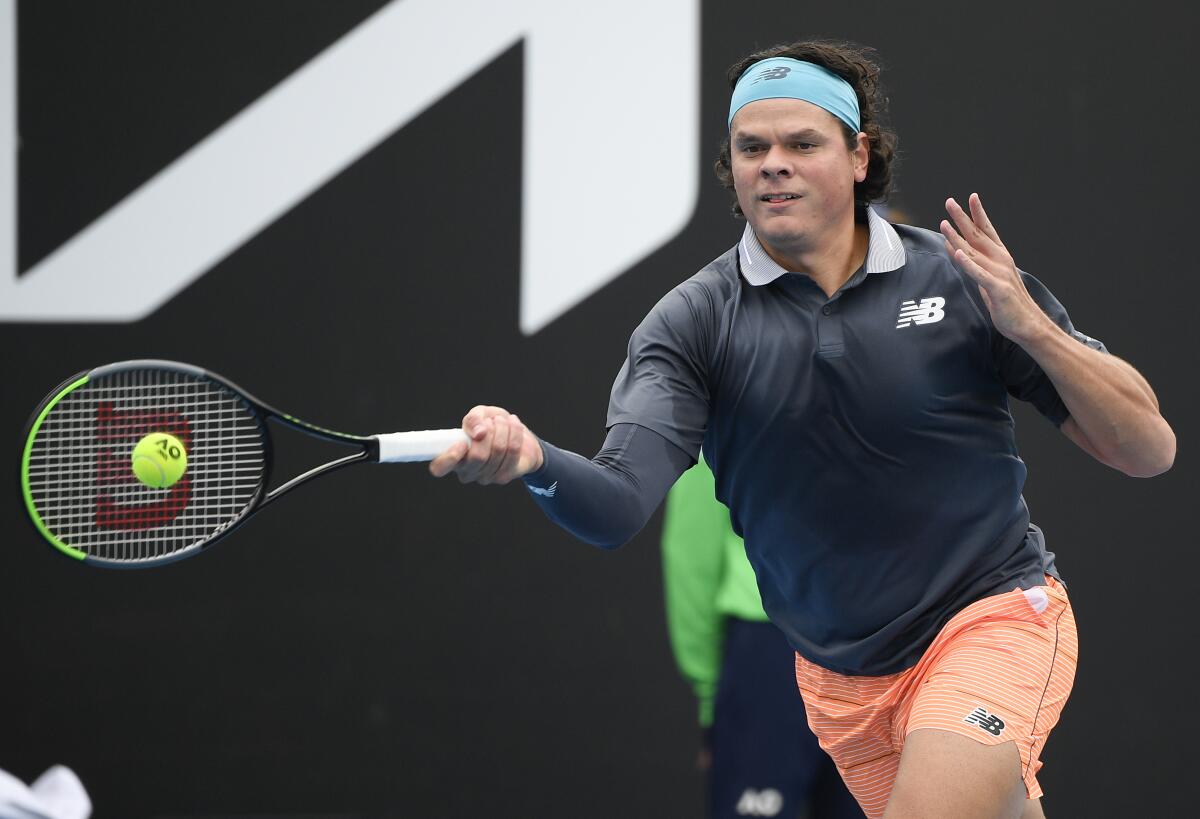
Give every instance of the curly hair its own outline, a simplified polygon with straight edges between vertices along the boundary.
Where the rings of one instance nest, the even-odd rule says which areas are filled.
[[[771,47],[746,56],[731,66],[727,74],[731,90],[742,75],[753,64],[772,57],[789,57],[818,65],[846,80],[857,94],[861,117],[861,130],[869,140],[869,161],[866,179],[853,185],[856,204],[862,207],[871,202],[886,200],[892,185],[897,139],[896,134],[880,121],[886,112],[887,101],[879,84],[880,67],[871,59],[871,50],[851,43],[821,40],[807,40]],[[731,167],[730,141],[727,135],[721,146],[714,168],[717,178],[733,195],[732,213],[739,218],[744,216],[736,197]],[[851,151],[856,147],[857,134],[843,124],[847,147]]]

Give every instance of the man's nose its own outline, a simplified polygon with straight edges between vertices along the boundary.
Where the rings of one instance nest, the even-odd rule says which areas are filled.
[[[791,164],[787,159],[786,152],[777,147],[771,147],[764,158],[760,167],[761,174],[766,178],[790,176],[793,171]]]

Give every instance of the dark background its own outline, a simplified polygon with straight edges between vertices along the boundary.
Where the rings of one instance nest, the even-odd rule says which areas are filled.
[[[190,361],[227,376],[277,406],[318,423],[359,432],[452,425],[475,402],[511,407],[545,439],[588,454],[601,443],[608,390],[630,331],[661,294],[732,244],[741,230],[708,168],[722,134],[727,98],[724,68],[747,50],[809,35],[849,38],[879,49],[902,153],[896,201],[915,223],[935,227],[944,197],[979,191],[1018,264],[1039,276],[1069,308],[1076,325],[1137,366],[1152,383],[1180,439],[1176,469],[1153,481],[1131,480],[1088,459],[1027,407],[1016,408],[1031,507],[1070,584],[1083,644],[1076,690],[1044,756],[1045,805],[1051,817],[1191,815],[1190,657],[1193,640],[1195,471],[1187,451],[1196,416],[1194,161],[1193,29],[1163,2],[1105,7],[1077,0],[1055,4],[703,3],[700,201],[685,232],[533,338],[518,333],[522,47],[513,48],[226,259],[153,316],[133,324],[0,324],[0,426],[11,443],[11,490],[0,506],[0,767],[29,780],[57,761],[75,768],[104,817],[290,816],[700,816],[693,699],[670,661],[661,596],[657,516],[628,547],[610,554],[579,544],[544,520],[520,487],[472,487],[431,479],[420,466],[345,471],[302,490],[199,559],[144,573],[83,569],[46,546],[27,523],[15,482],[22,424],[44,394],[71,373],[114,360],[149,356]],[[380,6],[380,2],[38,2],[19,3],[19,265],[28,268]],[[628,179],[628,213],[654,207],[654,179]],[[330,454],[304,443],[284,473]],[[620,155],[580,159],[621,168]],[[622,59],[589,43],[592,59]]]

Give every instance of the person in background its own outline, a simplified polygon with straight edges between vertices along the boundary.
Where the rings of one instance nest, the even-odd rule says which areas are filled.
[[[665,594],[670,641],[677,665],[696,693],[703,739],[698,765],[707,775],[708,814],[715,819],[749,816],[834,819],[862,819],[863,813],[842,782],[836,768],[808,727],[794,675],[794,653],[783,634],[768,621],[742,539],[733,532],[728,509],[715,498],[714,476],[702,457],[696,466],[683,473],[667,496],[662,539]]]

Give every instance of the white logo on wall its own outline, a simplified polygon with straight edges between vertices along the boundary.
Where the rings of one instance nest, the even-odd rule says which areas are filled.
[[[945,317],[944,309],[945,301],[943,296],[921,299],[919,304],[912,300],[906,300],[902,303],[898,318],[897,328],[907,327],[913,324],[920,325],[939,322]]]
[[[432,0],[391,2],[220,127],[20,277],[16,269],[16,2],[0,0],[0,321],[133,321],[146,317],[337,174],[515,44],[525,42],[520,328],[531,335],[673,238],[689,221],[697,196],[697,121],[699,97],[699,3],[695,0],[610,0],[606,3],[579,4],[537,0],[461,0],[450,7]],[[654,178],[654,205],[629,218],[627,179]],[[670,54],[671,93],[643,93],[646,70]],[[671,150],[646,152],[638,144],[648,131]],[[587,192],[562,208],[562,191]],[[613,173],[604,156],[620,156],[621,173]]]

